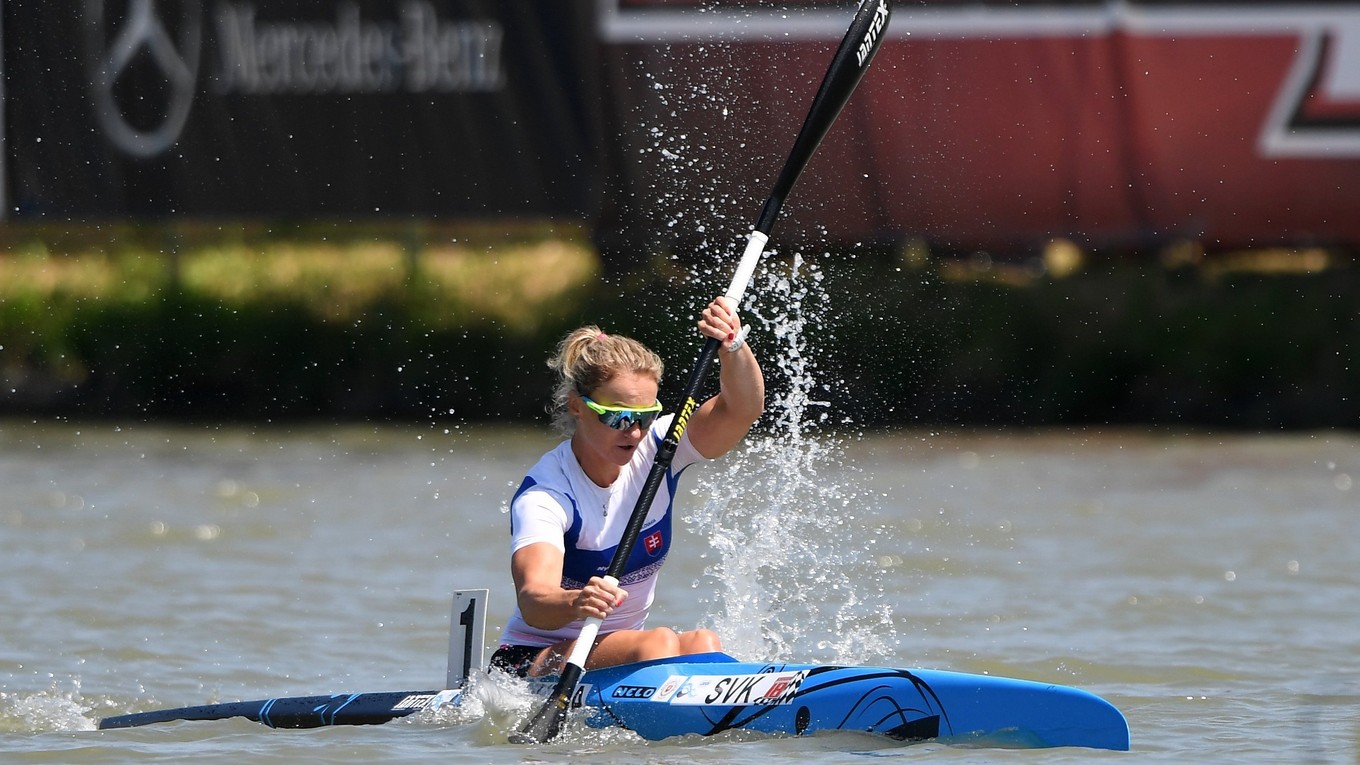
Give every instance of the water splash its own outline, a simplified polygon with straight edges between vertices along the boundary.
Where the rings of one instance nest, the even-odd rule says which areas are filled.
[[[529,680],[511,676],[502,672],[474,672],[458,703],[426,710],[405,720],[406,724],[458,728],[465,742],[474,746],[505,746],[509,736],[518,730],[542,705],[556,678]],[[595,714],[595,709],[582,707],[571,710],[559,736],[549,746],[577,755],[611,750],[637,743],[638,735],[622,727],[595,728],[586,724],[584,719]]]
[[[841,441],[822,432],[845,426],[816,392],[824,388],[813,342],[825,342],[823,317],[832,309],[821,271],[798,253],[782,257],[771,251],[758,271],[741,312],[753,329],[752,344],[767,372],[767,411],[758,430],[743,447],[704,472],[696,491],[707,503],[686,520],[712,545],[714,560],[695,589],[709,594],[707,622],[723,636],[725,648],[740,659],[830,660],[851,663],[886,654],[896,639],[872,550],[881,533],[871,530],[873,503],[859,493],[854,469],[842,463]],[[644,197],[685,262],[692,285],[703,294],[719,293],[732,276],[733,254],[744,246],[753,205],[749,192],[772,183],[784,149],[755,129],[760,111],[771,106],[736,97],[733,88],[755,64],[735,46],[718,44],[670,47],[662,55],[684,65],[699,57],[705,64],[639,68],[636,114],[643,129],[633,147],[654,170],[646,174]],[[737,161],[751,168],[741,184],[723,184],[719,170]],[[698,113],[676,130],[676,117],[681,111]]]
[[[704,571],[710,581],[698,586],[719,593],[708,616],[730,653],[746,660],[822,660],[856,664],[887,653],[896,636],[871,554],[879,535],[868,528],[874,511],[870,501],[856,492],[856,469],[841,462],[841,440],[818,432],[832,418],[827,402],[813,397],[819,386],[815,354],[809,349],[809,324],[829,310],[830,297],[822,287],[822,272],[795,254],[786,270],[768,266],[745,310],[748,319],[768,329],[769,339],[761,338],[761,357],[770,377],[788,381],[768,394],[764,430],[748,440],[745,448],[723,460],[717,473],[711,472],[698,490],[708,498],[703,508],[687,519],[711,543],[719,559]]]
[[[78,680],[73,690],[65,691],[54,686],[45,691],[29,694],[0,692],[0,732],[38,733],[60,731],[87,731],[96,729],[96,721],[89,716],[93,709],[80,697]]]
[[[533,692],[528,681],[499,672],[474,671],[469,678],[468,683],[457,703],[426,710],[410,719],[410,724],[434,724],[443,727],[459,727],[471,744],[487,746],[504,744],[509,734],[517,730],[542,702],[543,696]]]

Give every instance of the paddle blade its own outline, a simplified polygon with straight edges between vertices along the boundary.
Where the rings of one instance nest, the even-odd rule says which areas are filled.
[[[558,735],[569,708],[582,672],[580,667],[569,663],[564,669],[560,679],[549,698],[542,705],[537,712],[519,731],[508,738],[511,744],[523,744],[546,743]]]

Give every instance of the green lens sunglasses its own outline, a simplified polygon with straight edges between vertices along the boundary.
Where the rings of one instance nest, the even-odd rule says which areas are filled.
[[[609,406],[599,404],[585,395],[581,395],[581,399],[587,407],[598,415],[601,422],[612,429],[623,431],[627,431],[635,424],[644,430],[648,429],[652,423],[660,414],[663,408],[659,401],[650,406],[641,408]]]

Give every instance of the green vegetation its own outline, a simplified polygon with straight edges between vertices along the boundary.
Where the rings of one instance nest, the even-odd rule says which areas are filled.
[[[697,348],[688,318],[719,285],[705,284],[665,259],[626,275],[606,275],[582,230],[544,226],[328,225],[200,224],[160,226],[7,227],[0,240],[0,413],[125,418],[540,419],[549,382],[543,359],[563,331],[594,321],[667,350],[676,385],[692,359],[677,349]],[[1051,247],[1044,260],[1023,264],[937,259],[918,246],[899,252],[823,254],[820,272],[829,307],[808,340],[827,389],[813,395],[863,425],[1121,423],[1149,422],[1258,428],[1360,425],[1360,271],[1334,254],[1311,252],[1254,253],[1205,259],[1180,248],[1157,260],[1091,262],[1071,247]],[[772,386],[789,385],[768,362]]]
[[[542,365],[524,359],[541,357],[544,337],[559,334],[589,297],[598,278],[597,262],[578,231],[517,227],[508,234],[473,228],[321,227],[281,230],[243,227],[180,230],[149,242],[142,228],[109,227],[99,242],[87,228],[75,237],[41,230],[9,233],[8,254],[0,257],[0,404],[5,410],[93,415],[217,418],[390,417],[509,415],[532,416],[539,396],[517,383]]]
[[[1360,312],[1360,272],[1353,267],[1318,265],[1309,253],[1278,253],[1265,268],[1250,262],[1259,255],[1228,256],[1194,265],[1168,268],[1152,260],[1088,266],[1066,278],[982,269],[970,277],[954,269],[925,268],[909,279],[896,278],[882,265],[837,275],[834,290],[875,296],[880,329],[848,317],[842,337],[899,337],[911,353],[885,354],[868,343],[846,345],[843,357],[851,387],[866,387],[851,398],[896,403],[893,420],[918,423],[959,422],[1014,424],[1095,423],[1163,423],[1264,429],[1360,425]]]

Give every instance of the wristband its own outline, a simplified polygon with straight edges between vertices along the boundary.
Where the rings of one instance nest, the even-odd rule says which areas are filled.
[[[750,325],[744,325],[738,333],[736,338],[727,346],[726,350],[730,353],[735,353],[744,345],[751,329]]]

